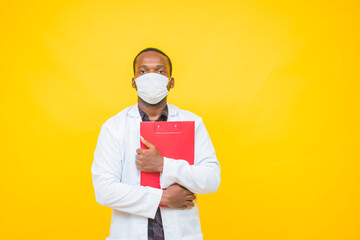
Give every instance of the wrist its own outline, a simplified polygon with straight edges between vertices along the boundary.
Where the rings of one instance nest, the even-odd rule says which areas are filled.
[[[168,205],[169,200],[168,199],[168,194],[166,190],[167,189],[164,189],[162,195],[160,202],[160,205]]]
[[[161,163],[159,167],[159,172],[163,172],[164,161],[164,157],[162,157]]]

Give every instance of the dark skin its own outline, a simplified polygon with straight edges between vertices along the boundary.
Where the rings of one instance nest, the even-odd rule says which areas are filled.
[[[138,57],[135,64],[135,74],[132,80],[132,87],[137,90],[135,79],[140,76],[147,73],[156,73],[161,74],[169,78],[170,76],[170,66],[166,57],[159,53],[154,51],[150,51],[140,54]],[[154,145],[141,137],[141,140],[148,149],[144,149],[138,148],[136,151],[137,154],[136,161],[137,168],[141,171],[154,172],[163,172],[163,164],[164,160],[162,155]],[[174,184],[165,189],[164,188],[160,204],[161,205],[166,205],[171,208],[182,209],[190,208],[194,206],[195,194],[178,184]],[[138,105],[149,117],[150,121],[154,122],[159,118],[167,103],[167,96],[156,104],[149,104],[139,97],[138,98]],[[174,87],[174,79],[172,76],[167,86],[168,91]]]

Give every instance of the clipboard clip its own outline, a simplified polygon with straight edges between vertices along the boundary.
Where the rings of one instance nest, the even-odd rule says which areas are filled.
[[[155,129],[155,133],[157,134],[166,133],[181,133],[182,131],[182,123],[180,122],[163,122],[159,121],[154,124]],[[164,123],[166,124],[163,124]],[[170,123],[172,124],[169,124]]]

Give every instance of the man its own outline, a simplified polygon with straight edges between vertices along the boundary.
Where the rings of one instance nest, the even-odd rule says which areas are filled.
[[[170,89],[174,87],[174,80],[172,76],[172,65],[169,57],[159,49],[148,48],[141,51],[135,58],[133,63],[134,73],[132,80],[132,87],[136,89],[138,96],[137,104],[128,107],[106,121],[101,128],[94,155],[94,161],[91,169],[96,199],[99,204],[112,208],[112,217],[109,240],[163,240],[174,240],[181,239],[194,240],[203,239],[200,226],[198,207],[195,200],[197,194],[213,193],[218,189],[220,182],[220,167],[210,138],[201,117],[167,103],[167,95]],[[140,136],[140,121],[195,121],[195,148],[194,165],[190,165],[185,160],[163,157],[153,144]],[[140,171],[155,172],[160,172],[160,184],[162,189],[140,186]],[[146,145],[149,149],[140,149],[140,140]],[[159,208],[159,204],[169,206]]]

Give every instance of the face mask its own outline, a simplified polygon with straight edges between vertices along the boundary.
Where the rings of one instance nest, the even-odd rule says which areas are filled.
[[[136,78],[135,80],[137,88],[137,93],[139,97],[145,101],[150,104],[155,104],[159,102],[165,97],[166,97],[168,93],[167,86],[169,80],[170,82],[170,79],[163,75],[155,73],[148,73],[143,75]]]

